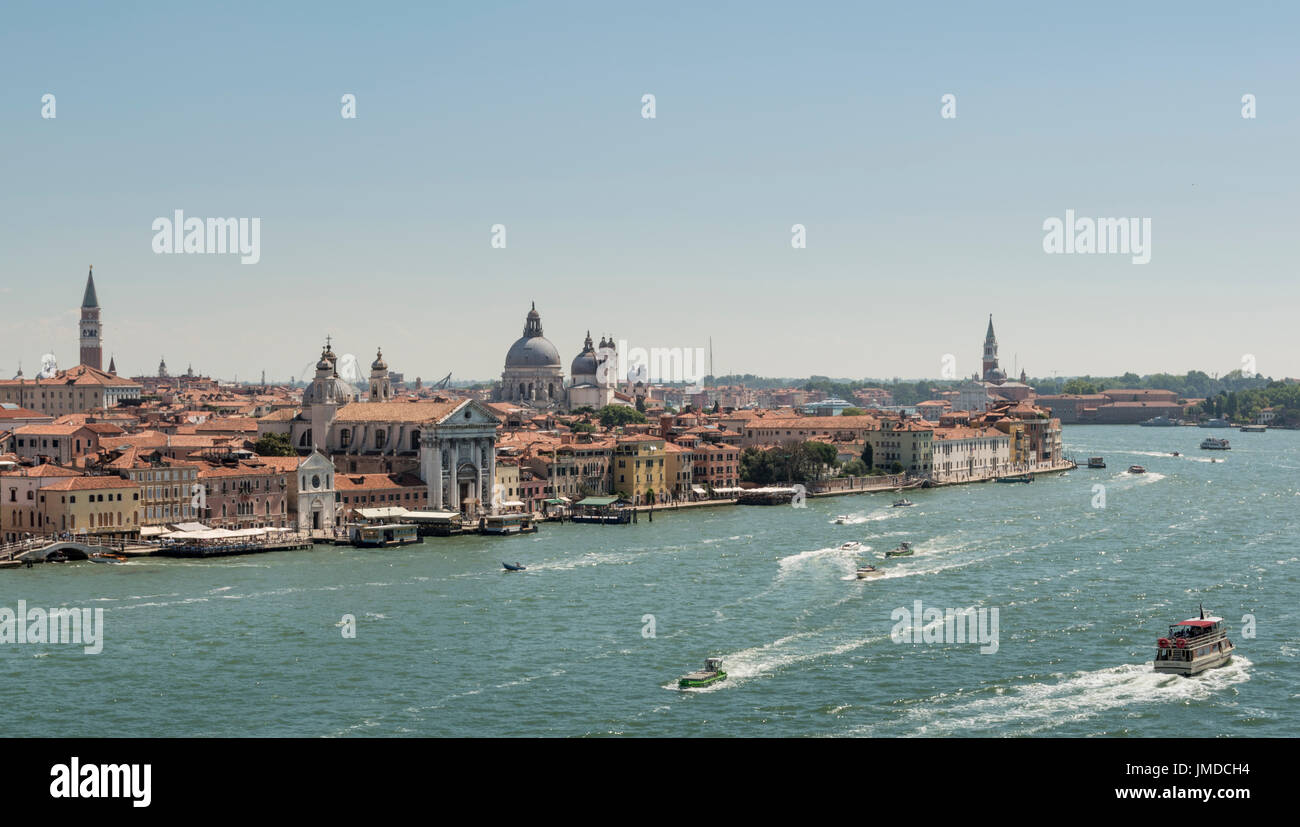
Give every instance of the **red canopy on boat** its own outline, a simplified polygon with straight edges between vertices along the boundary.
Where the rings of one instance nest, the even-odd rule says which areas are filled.
[[[1181,622],[1175,625],[1182,626],[1207,627],[1213,626],[1215,621],[1208,619],[1190,619]]]

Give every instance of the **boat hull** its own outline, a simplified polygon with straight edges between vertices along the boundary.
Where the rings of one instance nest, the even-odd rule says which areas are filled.
[[[1190,677],[1211,669],[1227,665],[1232,660],[1232,651],[1230,651],[1198,659],[1193,662],[1156,662],[1154,671],[1162,673],[1176,674]]]
[[[714,673],[707,673],[703,672],[693,673],[682,677],[679,681],[679,688],[702,688],[722,681],[726,679],[727,675],[725,671],[721,671]]]
[[[1154,663],[1154,672],[1173,674],[1191,677],[1209,670],[1230,664],[1235,648],[1228,640],[1224,648],[1189,661],[1173,660],[1162,660],[1158,658]]]

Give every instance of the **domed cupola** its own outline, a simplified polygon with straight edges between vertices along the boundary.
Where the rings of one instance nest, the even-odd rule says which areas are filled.
[[[571,375],[573,384],[595,383],[595,379],[598,366],[598,356],[588,330],[583,349],[571,364]]]
[[[390,379],[388,373],[388,367],[382,356],[382,349],[378,349],[376,358],[371,367],[369,402],[387,402],[392,400],[394,396]]]
[[[527,315],[522,337],[516,341],[508,351],[505,364],[506,368],[534,368],[561,367],[559,352],[550,341],[544,337],[540,316],[534,305]]]

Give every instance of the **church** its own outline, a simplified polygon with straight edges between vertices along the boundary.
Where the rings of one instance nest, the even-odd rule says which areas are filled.
[[[494,511],[495,448],[498,419],[490,409],[475,400],[436,397],[432,400],[396,399],[381,350],[371,366],[370,393],[368,400],[359,402],[356,390],[337,374],[338,358],[328,341],[321,354],[312,382],[304,392],[301,410],[276,413],[259,420],[259,433],[284,433],[301,454],[308,455],[317,450],[331,459],[339,474],[415,472],[426,486],[428,507],[437,511],[455,511],[471,516]]]
[[[543,410],[571,410],[586,406],[596,409],[612,404],[627,404],[616,396],[617,374],[617,355],[613,338],[602,337],[599,347],[595,346],[588,331],[583,347],[570,366],[570,382],[566,385],[559,351],[544,335],[540,316],[534,303],[526,317],[522,335],[507,351],[501,382],[493,394],[494,400],[514,403]]]

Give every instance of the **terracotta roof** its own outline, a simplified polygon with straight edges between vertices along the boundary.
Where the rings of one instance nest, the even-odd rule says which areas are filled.
[[[420,401],[372,402],[356,402],[345,405],[337,411],[335,423],[375,422],[412,422],[419,423],[440,421],[464,404],[467,400],[455,400],[444,402]]]
[[[42,491],[59,491],[92,490],[111,488],[139,488],[138,484],[117,476],[78,476],[73,478],[62,479],[56,482],[40,487]]]

